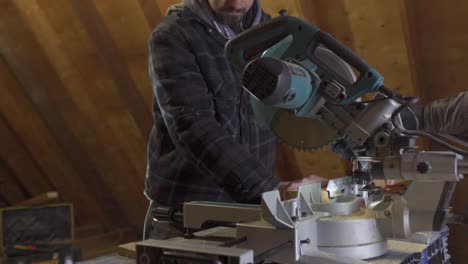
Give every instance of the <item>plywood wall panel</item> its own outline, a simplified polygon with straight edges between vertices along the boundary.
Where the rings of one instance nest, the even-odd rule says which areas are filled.
[[[17,3],[24,15],[25,19],[36,25],[33,29],[42,46],[64,84],[64,89],[68,91],[73,101],[82,112],[83,117],[90,122],[79,125],[81,142],[89,154],[90,159],[95,162],[104,187],[99,187],[104,194],[116,200],[108,206],[122,216],[113,224],[122,225],[121,221],[126,220],[137,226],[141,222],[145,211],[145,199],[140,190],[143,188],[142,181],[144,173],[144,167],[141,163],[137,164],[127,162],[133,158],[144,158],[144,155],[136,155],[142,152],[127,148],[122,142],[132,142],[132,147],[136,146],[144,150],[143,141],[139,133],[131,134],[126,131],[138,131],[131,117],[122,104],[119,112],[114,115],[119,117],[116,123],[111,115],[101,111],[98,106],[102,105],[99,99],[109,102],[109,98],[102,97],[95,100],[95,84],[86,82],[70,55],[77,51],[56,45],[62,39],[51,26],[50,22],[35,2],[30,1],[26,2],[18,1]],[[118,126],[126,120],[131,120],[124,128]],[[131,136],[117,138],[116,135],[126,134]],[[132,192],[136,194],[128,197],[127,192]],[[56,24],[55,28],[60,29],[60,24]],[[128,175],[135,175],[129,178]],[[102,122],[107,119],[107,122]]]
[[[77,209],[83,213],[88,210],[104,221],[107,217],[103,210],[98,207],[93,197],[103,194],[86,191],[100,186],[98,173],[93,163],[85,153],[76,135],[67,125],[66,120],[75,121],[78,125],[82,116],[73,115],[78,113],[74,111],[74,105],[67,94],[63,92],[63,84],[57,76],[33,34],[21,19],[21,16],[13,2],[9,3],[0,9],[0,28],[2,32],[0,39],[0,51],[24,90],[51,130],[53,135],[67,156],[74,170],[69,171],[74,174],[60,175],[53,175],[63,188],[70,190],[73,188],[76,192],[69,192],[71,198],[77,205]],[[79,205],[77,201],[84,201],[88,209]],[[100,204],[110,197],[101,196]],[[86,186],[85,181],[92,186]]]
[[[468,25],[468,2],[461,0],[452,0],[444,2],[431,0],[427,1],[414,0],[401,2],[404,10],[409,28],[408,32],[414,61],[414,73],[420,86],[420,95],[426,103],[436,99],[455,95],[459,92],[468,91],[468,80],[465,76],[468,68],[468,55],[466,47],[468,46],[468,33],[466,29]],[[449,238],[449,252],[452,256],[452,263],[464,263],[468,257],[468,245],[466,241],[468,237],[466,226],[450,225],[451,230]],[[466,194],[468,190],[468,181],[464,180],[458,183],[452,202],[453,210],[459,213],[468,213],[468,198]],[[468,119],[458,121],[467,123]]]
[[[18,203],[27,199],[28,195],[16,178],[14,173],[11,167],[0,158],[0,194],[1,200],[5,202],[5,205],[14,205]],[[0,120],[0,129],[4,128],[3,120]],[[2,206],[0,204],[0,209]]]

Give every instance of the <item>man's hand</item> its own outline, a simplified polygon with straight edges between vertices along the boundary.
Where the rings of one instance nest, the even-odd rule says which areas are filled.
[[[287,192],[293,191],[297,191],[300,186],[309,184],[319,182],[321,183],[322,187],[326,186],[328,182],[328,179],[318,176],[314,175],[310,175],[299,180],[282,182],[278,185],[277,189],[281,192],[280,193],[281,196],[284,200],[287,195],[288,197]]]

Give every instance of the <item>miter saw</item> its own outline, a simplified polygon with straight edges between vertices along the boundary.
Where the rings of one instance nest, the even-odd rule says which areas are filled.
[[[227,58],[243,73],[243,86],[251,95],[251,101],[259,124],[264,127],[270,127],[283,142],[297,149],[308,150],[329,146],[342,157],[354,163],[352,175],[330,181],[325,192],[316,184],[301,186],[294,197],[283,200],[278,191],[263,193],[261,205],[226,204],[207,202],[192,202],[184,204],[184,226],[189,230],[198,230],[208,222],[220,223],[218,227],[189,234],[191,239],[179,238],[166,241],[150,240],[138,243],[139,263],[207,263],[262,263],[266,261],[281,263],[348,263],[371,259],[378,263],[378,258],[394,250],[387,238],[407,238],[418,232],[441,230],[448,218],[451,196],[456,184],[468,170],[468,163],[462,160],[468,153],[420,130],[418,120],[410,108],[418,99],[399,95],[384,86],[382,76],[358,56],[331,36],[312,25],[291,16],[280,16],[245,32],[230,41],[226,47]],[[446,152],[420,151],[416,145],[416,136],[423,136],[448,148]],[[405,187],[396,190],[380,187],[374,184],[374,179],[397,180],[407,181]],[[373,98],[367,101],[361,98],[373,92]],[[431,236],[423,236],[428,244]]]

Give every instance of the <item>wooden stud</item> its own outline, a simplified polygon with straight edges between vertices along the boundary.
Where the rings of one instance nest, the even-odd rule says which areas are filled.
[[[121,256],[128,258],[136,259],[137,255],[136,248],[136,242],[132,242],[124,244],[118,246],[117,253]]]
[[[106,191],[106,186],[102,184],[100,175],[81,147],[79,141],[67,125],[62,114],[56,110],[60,109],[66,113],[73,110],[73,103],[63,89],[63,85],[28,28],[24,24],[13,2],[8,2],[0,8],[1,21],[0,26],[2,33],[0,37],[0,52],[8,63],[17,79],[21,82],[22,87],[41,115],[50,130],[59,143],[64,155],[69,159],[74,170],[64,174],[48,174],[52,181],[67,195],[77,208],[78,214],[84,216],[88,213],[99,221],[111,225],[111,223],[122,219],[118,211],[109,211],[113,204],[112,199]],[[88,217],[84,222],[91,221]],[[60,103],[61,109],[56,103]]]
[[[57,192],[51,191],[52,192],[47,192],[30,198],[30,199],[25,200],[15,204],[15,206],[30,206],[45,205],[47,204],[56,202],[60,200],[59,194]]]
[[[85,31],[81,30],[82,24],[74,6],[60,0],[52,0],[46,3],[42,1],[16,0],[24,19],[35,25],[33,30],[54,68],[64,83],[64,89],[68,91],[75,102],[80,102],[76,106],[89,121],[88,127],[93,128],[95,133],[89,134],[89,139],[80,142],[84,147],[100,172],[103,182],[109,189],[109,195],[115,198],[116,202],[113,206],[121,213],[121,218],[127,219],[136,227],[141,227],[148,202],[142,193],[145,170],[145,155],[146,145],[120,97],[110,76],[96,53],[95,47]],[[58,43],[71,43],[62,47]],[[53,8],[47,8],[51,1]],[[135,195],[128,196],[128,192]],[[61,10],[58,15],[56,10]]]
[[[2,197],[9,205],[13,205],[24,200],[28,198],[26,193],[20,184],[15,177],[13,170],[2,160],[0,158],[0,193]],[[0,126],[0,130],[2,129]]]
[[[123,99],[127,103],[127,107],[135,120],[139,128],[143,138],[147,138],[153,122],[150,111],[145,106],[145,100],[139,92],[133,79],[129,71],[128,64],[123,58],[98,12],[94,1],[90,0],[74,0],[73,2],[77,9],[83,24],[98,48],[100,54],[107,65],[114,79]]]
[[[402,12],[408,28],[406,30],[408,47],[410,52],[414,70],[412,72],[424,103],[434,100],[455,95],[459,92],[466,91],[468,86],[468,81],[466,77],[466,70],[468,66],[468,56],[466,50],[468,43],[468,34],[466,30],[468,23],[468,17],[466,12],[468,5],[466,1],[458,0],[443,2],[433,0],[423,1],[419,0],[405,1],[400,2]],[[452,263],[461,263],[468,258],[468,246],[466,242],[468,235],[466,228],[462,225],[449,225],[450,231],[448,245]],[[468,181],[462,179],[457,185],[452,201],[453,211],[459,213],[465,213],[468,209],[467,202]],[[430,148],[434,150],[446,150],[432,144]],[[461,123],[467,120],[460,120]]]
[[[138,0],[138,2],[141,7],[142,11],[143,11],[148,24],[150,30],[153,30],[159,22],[160,22],[163,15],[159,7],[154,0]]]
[[[53,189],[52,185],[42,169],[37,163],[22,140],[16,133],[11,126],[11,125],[4,116],[0,113],[0,138],[1,144],[0,153],[0,159],[4,160],[4,165],[10,167],[13,178],[14,176],[24,189],[27,196],[36,195]],[[2,68],[1,59],[0,61],[0,79],[4,80],[0,82],[0,86],[2,86],[2,82],[5,81],[3,73],[5,73]],[[6,109],[0,107],[4,112],[4,114],[11,113],[13,109]],[[8,98],[4,93],[1,97],[0,102],[3,106],[2,101]]]
[[[74,228],[74,236],[75,240],[79,240],[84,239],[88,237],[100,235],[105,233],[106,230],[104,226],[100,224],[94,224],[90,225],[86,225]]]
[[[125,243],[132,242],[137,240],[137,233],[135,229],[131,228],[122,228],[103,234],[97,235],[82,239],[74,241],[73,244],[81,249],[83,259],[85,260],[112,253],[113,252],[117,252],[118,245]]]

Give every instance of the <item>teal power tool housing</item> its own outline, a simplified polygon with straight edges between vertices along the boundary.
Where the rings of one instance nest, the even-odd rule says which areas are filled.
[[[244,71],[244,87],[248,90],[260,101],[268,105],[277,107],[297,110],[297,115],[302,116],[310,114],[302,109],[308,109],[318,101],[318,95],[326,96],[331,101],[341,104],[348,104],[367,93],[375,91],[383,85],[383,76],[352,51],[328,34],[314,26],[294,17],[281,16],[241,35],[227,44],[226,53],[231,62],[240,69]],[[358,78],[353,82],[346,78],[343,72],[338,72],[327,64],[327,59],[320,56],[324,49],[327,49],[351,66],[354,73],[358,73]],[[286,94],[282,92],[288,90]]]
[[[271,127],[281,140],[293,147],[304,150],[311,150],[336,143],[340,140],[347,141],[343,144],[334,144],[335,147],[347,145],[346,149],[339,147],[338,151],[352,158],[351,149],[362,146],[369,137],[369,133],[373,134],[381,123],[362,129],[350,131],[345,129],[358,119],[368,119],[363,116],[368,114],[365,104],[355,107],[356,102],[364,95],[376,91],[393,96],[395,95],[383,85],[384,79],[381,74],[348,48],[328,34],[313,25],[294,17],[280,16],[241,34],[226,44],[226,55],[233,65],[243,72],[243,87],[250,92],[252,105],[259,124],[263,127]],[[303,132],[294,131],[291,126],[302,127]],[[361,137],[356,134],[363,132]]]
[[[433,209],[434,217],[428,220],[436,231],[442,227],[450,199],[456,183],[460,178],[458,172],[463,170],[463,156],[468,156],[466,151],[455,147],[419,129],[419,120],[410,107],[419,99],[400,95],[383,86],[383,76],[351,50],[328,34],[314,26],[297,18],[288,16],[280,16],[245,32],[230,41],[226,46],[226,57],[243,73],[242,86],[250,92],[252,105],[260,126],[270,127],[282,142],[294,148],[302,150],[312,150],[326,146],[331,146],[332,150],[343,158],[354,162],[351,184],[357,184],[353,189],[354,194],[364,197],[380,196],[381,190],[373,184],[373,179],[400,179],[428,181],[434,180],[442,182],[437,187],[443,198]],[[454,152],[421,152],[416,145],[416,136],[423,136],[434,142]],[[362,96],[375,91],[373,99],[366,101],[361,100]],[[424,183],[415,183],[408,189],[414,191]],[[365,201],[371,203],[373,197]]]
[[[192,239],[148,240],[137,244],[139,263],[154,263],[183,261],[210,263],[236,263],[243,264],[268,262],[281,263],[363,263],[359,260],[382,257],[389,251],[388,258],[394,260],[393,250],[387,241],[391,238],[406,239],[416,232],[439,230],[444,226],[452,193],[461,173],[467,173],[468,164],[453,152],[418,151],[414,140],[418,125],[416,119],[413,130],[406,130],[401,116],[415,100],[398,95],[383,86],[383,77],[349,49],[315,27],[294,17],[282,16],[250,29],[231,40],[226,47],[227,58],[243,73],[243,87],[252,95],[251,100],[258,122],[272,129],[283,142],[294,148],[309,150],[329,145],[344,158],[355,162],[352,175],[330,180],[326,189],[330,200],[327,204],[321,201],[322,191],[318,183],[299,187],[297,198],[282,200],[278,190],[263,193],[261,205],[247,205],[198,202],[184,204],[184,227],[197,229],[208,221],[235,223],[235,232],[214,228],[195,233]],[[386,191],[373,184],[372,178],[406,180],[413,181],[403,193]],[[374,99],[364,102],[359,97],[370,92],[376,92]],[[206,241],[210,238],[232,238],[227,241]],[[441,258],[446,259],[445,250],[441,249]],[[431,239],[423,235],[422,240]]]

